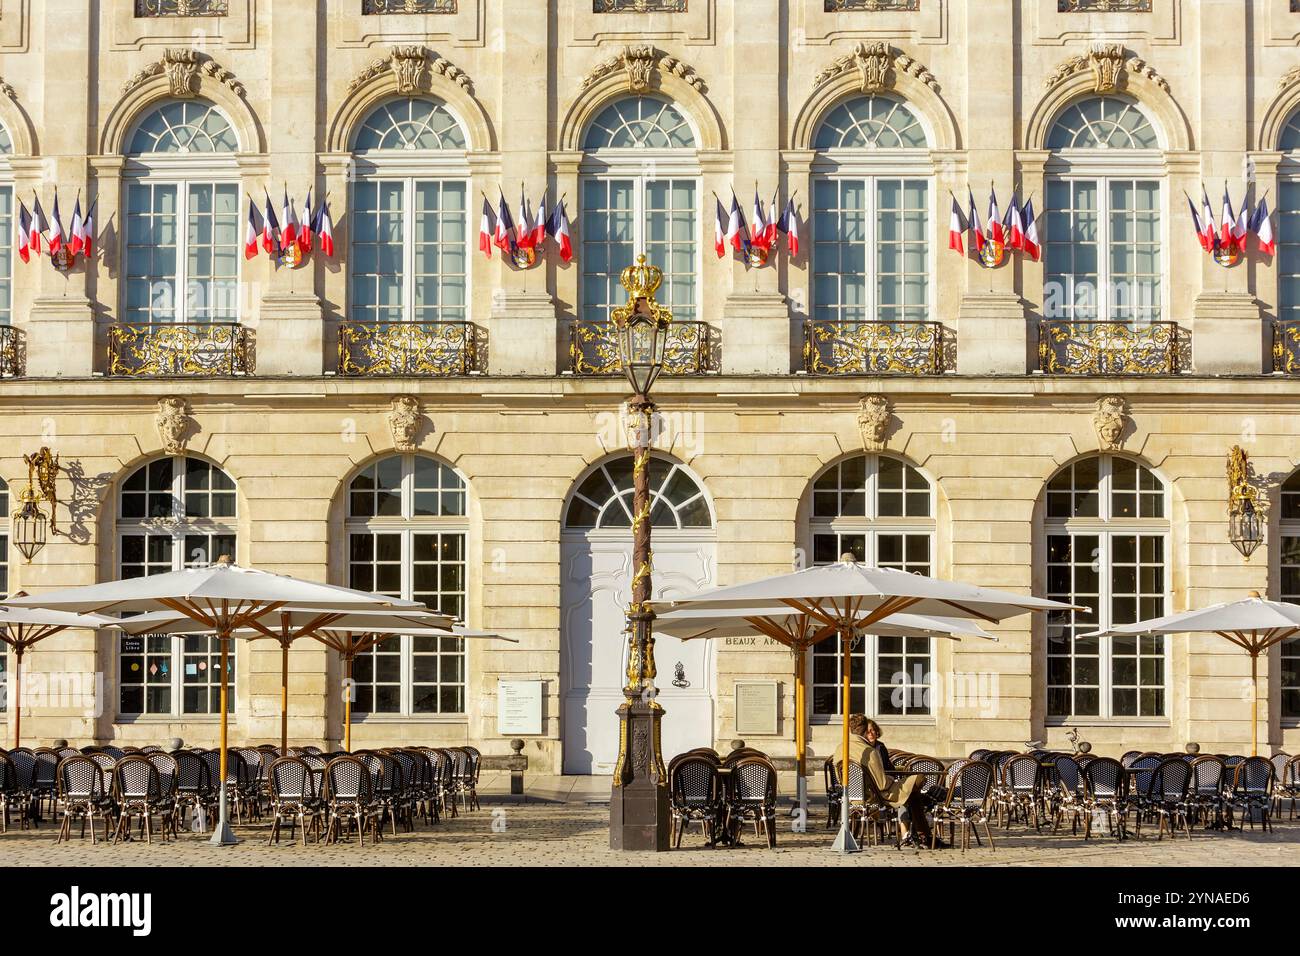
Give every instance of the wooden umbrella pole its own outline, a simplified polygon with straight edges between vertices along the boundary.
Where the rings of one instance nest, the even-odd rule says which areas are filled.
[[[281,744],[282,756],[287,750],[287,740],[288,720],[287,711],[288,695],[287,691],[288,675],[288,665],[289,643],[282,639],[281,643],[282,649],[282,676],[281,699]]]
[[[351,681],[353,672],[353,659],[350,653],[345,659],[345,693],[344,697],[345,711],[345,751],[351,753],[351,703],[353,688]]]
[[[806,718],[806,702],[805,647],[800,643],[795,649],[795,726],[797,761],[797,773],[801,783],[807,777],[806,760],[807,729],[805,724]]]
[[[15,687],[14,695],[15,705],[14,714],[15,720],[14,745],[15,749],[21,746],[21,718],[22,696],[22,675],[23,649],[19,644],[15,649],[16,660],[14,677]]]
[[[1252,646],[1251,655],[1252,703],[1252,756],[1258,756],[1258,703],[1259,699],[1258,688],[1258,649]]]

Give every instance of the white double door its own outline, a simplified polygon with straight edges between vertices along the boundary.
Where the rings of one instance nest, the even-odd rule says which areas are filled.
[[[627,531],[609,537],[596,533],[566,535],[563,544],[562,593],[562,713],[563,771],[567,774],[611,774],[617,757],[619,723],[615,711],[623,701],[627,662],[626,609],[631,597],[632,555]],[[714,652],[711,640],[684,641],[657,635],[655,646],[657,701],[663,706],[662,741],[664,760],[691,748],[714,744]],[[715,543],[712,537],[654,530],[653,597],[660,600],[715,584]]]

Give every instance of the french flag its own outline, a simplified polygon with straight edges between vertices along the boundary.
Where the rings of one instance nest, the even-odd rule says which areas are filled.
[[[751,245],[765,251],[770,250],[769,224],[756,186],[753,209],[753,223],[751,227]]]
[[[94,214],[97,203],[97,197],[89,206],[81,226],[81,254],[88,259],[93,258],[95,233],[94,228]]]
[[[1202,249],[1207,252],[1211,251],[1207,239],[1204,229],[1202,225],[1201,218],[1190,196],[1185,193],[1191,214],[1197,240]]]
[[[497,247],[507,253],[513,252],[516,246],[515,226],[506,201],[502,195],[499,200],[496,230],[494,240]]]
[[[1005,244],[1006,238],[1004,231],[995,191],[991,187],[989,211],[989,233],[988,237],[993,243]]]
[[[50,224],[51,232],[48,251],[52,258],[62,247],[65,237],[60,215],[58,197],[56,188],[52,216]]]
[[[573,258],[573,251],[570,224],[563,199],[554,208],[546,226],[546,231],[557,244],[562,262],[569,263]]]
[[[520,220],[517,226],[517,238],[516,242],[519,248],[527,249],[533,247],[534,227],[532,212],[526,194],[521,184]]]
[[[493,235],[495,230],[494,214],[489,201],[484,194],[480,221],[479,244],[479,251],[485,254],[488,259],[492,258]]]
[[[780,232],[785,235],[788,254],[793,259],[798,258],[800,242],[798,216],[793,197],[788,202],[778,222],[777,227]]]
[[[314,221],[312,201],[312,190],[310,186],[303,212],[304,222],[299,226],[297,237],[297,244],[301,252],[305,255],[311,251],[313,244]]]
[[[750,243],[748,236],[748,231],[741,208],[733,192],[733,197],[728,224],[727,237],[730,244],[735,251],[748,254]]]
[[[282,208],[283,224],[280,242],[283,248],[288,249],[296,244],[298,225],[297,217],[287,193],[287,186],[284,192]]]
[[[1203,185],[1203,199],[1201,219],[1201,227],[1204,237],[1204,244],[1207,251],[1212,252],[1218,249],[1219,245],[1218,233],[1216,229],[1214,216],[1208,196]]]
[[[1013,192],[1009,210],[1009,233],[1008,242],[1012,249],[1023,251],[1025,235],[1024,230],[1023,211],[1017,194]]]
[[[29,232],[28,243],[30,252],[39,256],[41,252],[43,234],[47,228],[43,211],[38,196],[34,195],[34,204]]]
[[[974,238],[976,254],[982,252],[986,241],[984,231],[979,218],[977,208],[973,198],[973,194],[968,187],[968,222]]]
[[[1233,240],[1235,248],[1243,255],[1247,252],[1248,240],[1250,233],[1249,221],[1250,213],[1247,199],[1243,196],[1243,201],[1233,226]]]
[[[1225,184],[1220,226],[1221,232],[1221,245],[1225,248],[1230,249],[1234,247],[1234,227],[1235,217],[1232,210],[1231,201]]]
[[[78,194],[74,204],[74,211],[70,225],[69,250],[75,256],[81,252],[82,246],[82,216]]]
[[[272,206],[272,202],[267,193],[265,205],[265,215],[263,224],[262,239],[263,247],[268,255],[279,255],[281,247],[280,242],[280,227]]]
[[[775,192],[769,205],[769,214],[767,220],[768,225],[766,230],[767,242],[769,249],[775,248],[779,241],[779,237],[781,232],[777,210],[778,196],[778,192]]]
[[[258,254],[259,241],[262,231],[262,227],[255,204],[250,196],[248,217],[244,247],[245,260],[250,260]]]
[[[333,232],[333,225],[327,200],[323,200],[320,208],[316,230],[321,253],[328,258],[333,258],[335,251]]]
[[[715,250],[718,258],[722,258],[726,255],[727,233],[727,216],[720,198],[715,196],[716,208],[715,231]]]
[[[545,240],[547,233],[547,204],[548,192],[544,190],[543,196],[537,210],[531,236],[530,243],[540,254],[544,249]]]
[[[1024,234],[1021,247],[1021,251],[1030,256],[1032,260],[1036,262],[1040,261],[1042,249],[1032,201],[1032,198],[1025,203],[1023,210]]]
[[[19,256],[24,263],[30,262],[29,244],[30,240],[31,215],[20,199],[17,244],[17,251]]]
[[[963,236],[968,227],[955,196],[953,196],[950,218],[949,243],[949,249],[965,254]]]
[[[1256,234],[1260,251],[1265,254],[1271,256],[1276,253],[1276,243],[1271,223],[1271,214],[1267,206],[1265,199],[1261,199],[1250,219],[1249,226],[1250,231]]]

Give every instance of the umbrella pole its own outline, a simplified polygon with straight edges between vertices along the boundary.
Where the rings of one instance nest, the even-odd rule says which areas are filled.
[[[282,641],[282,676],[281,699],[281,746],[282,756],[287,750],[287,740],[288,720],[287,709],[288,695],[287,691],[288,675],[288,663],[289,643]]]
[[[20,646],[15,648],[16,660],[14,678],[14,695],[15,703],[14,716],[15,720],[14,727],[14,747],[18,749],[21,745],[22,668],[23,648]]]
[[[805,648],[801,643],[795,650],[795,714],[797,799],[803,821],[806,825],[808,800],[807,793],[806,748],[807,744],[806,711],[806,701]]]
[[[849,716],[851,705],[851,674],[850,641],[847,629],[840,627],[839,632],[842,660],[842,761],[840,767],[841,801],[839,833],[831,848],[843,854],[858,852],[859,848],[849,829],[848,823],[849,815],[849,779],[848,770],[850,762],[849,749]]]
[[[350,655],[345,658],[345,686],[344,703],[345,707],[344,734],[345,751],[351,753],[351,702],[353,690],[352,680],[353,668],[353,660]]]
[[[208,845],[216,846],[232,845],[238,842],[229,825],[228,818],[227,782],[228,760],[228,658],[229,632],[218,631],[221,651],[220,660],[221,675],[220,692],[220,751],[219,818]]]
[[[1251,655],[1252,705],[1251,717],[1252,733],[1252,755],[1259,756],[1258,739],[1258,705],[1259,701],[1258,686],[1258,648],[1252,648]]]

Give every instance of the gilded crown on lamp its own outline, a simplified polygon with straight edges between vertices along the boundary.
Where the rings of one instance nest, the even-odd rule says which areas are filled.
[[[642,297],[654,302],[655,294],[662,283],[663,275],[662,270],[651,264],[647,263],[645,255],[639,255],[636,264],[625,268],[621,274],[621,283],[633,302]]]

